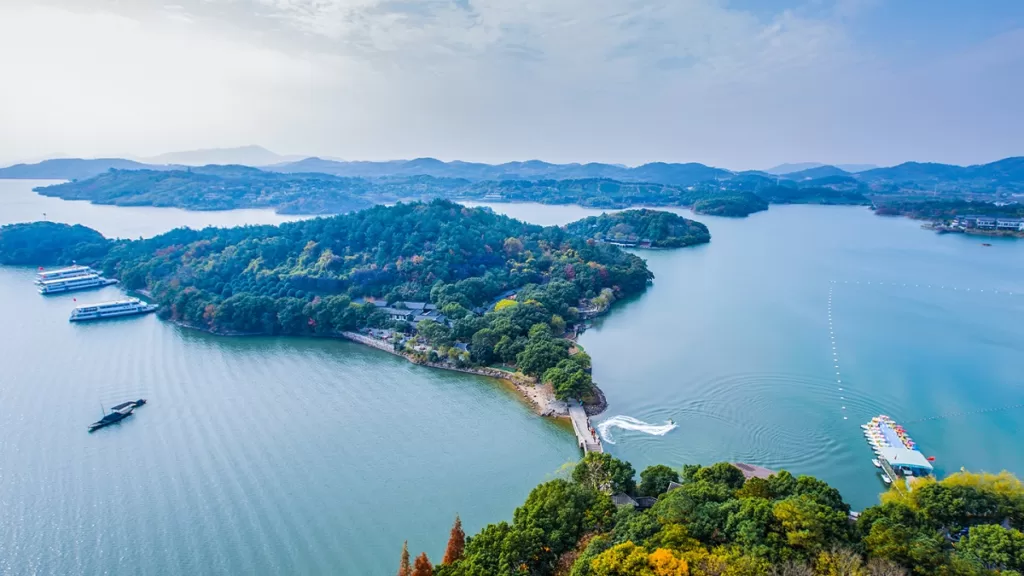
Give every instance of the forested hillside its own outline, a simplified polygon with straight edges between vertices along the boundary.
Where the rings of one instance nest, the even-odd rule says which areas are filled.
[[[675,248],[710,242],[710,236],[707,227],[698,222],[684,218],[670,212],[646,209],[628,210],[586,218],[569,224],[566,228],[568,232],[580,236],[593,238],[599,241],[643,245],[666,248]]]
[[[408,346],[424,360],[479,365],[501,363],[552,384],[560,397],[585,395],[590,389],[590,358],[563,339],[570,327],[586,314],[600,313],[618,298],[642,292],[653,278],[642,259],[616,247],[580,237],[560,228],[529,225],[483,208],[470,209],[444,200],[378,207],[346,215],[305,220],[281,225],[232,228],[180,229],[146,240],[105,242],[95,231],[71,226],[54,233],[45,222],[4,229],[1,237],[50,235],[48,241],[66,251],[45,250],[36,264],[65,262],[73,255],[121,281],[126,290],[145,290],[161,305],[160,316],[215,333],[330,335],[343,331],[377,328],[396,333],[395,344]],[[432,305],[433,315],[425,319],[402,311],[408,302]],[[30,261],[21,241],[6,243],[12,250],[0,256]],[[83,232],[101,248],[82,259]]]
[[[687,465],[678,470],[658,464],[642,471],[637,486],[633,467],[606,454],[588,454],[573,470],[570,480],[556,479],[537,486],[512,516],[512,521],[491,524],[467,539],[454,528],[443,560],[428,572],[429,557],[419,556],[420,574],[439,576],[925,576],[1018,576],[1024,567],[1024,491],[1021,481],[1006,473],[1000,475],[959,473],[941,481],[919,479],[911,492],[893,490],[883,496],[881,505],[866,509],[855,519],[838,491],[819,479],[782,471],[765,478],[745,478],[741,470],[726,462],[711,466]]]

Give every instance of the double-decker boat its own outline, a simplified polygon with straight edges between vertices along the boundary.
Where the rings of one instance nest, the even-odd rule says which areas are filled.
[[[87,266],[78,265],[74,265],[69,267],[52,270],[44,270],[36,273],[35,283],[41,286],[44,282],[49,281],[69,278],[91,274],[96,274],[96,271]]]
[[[129,298],[120,300],[96,304],[79,306],[73,309],[69,321],[83,321],[114,317],[144,314],[155,311],[159,306],[147,303],[137,298]]]
[[[38,290],[40,294],[50,294],[81,290],[105,286],[118,283],[116,279],[103,278],[93,273],[59,279],[42,281]]]

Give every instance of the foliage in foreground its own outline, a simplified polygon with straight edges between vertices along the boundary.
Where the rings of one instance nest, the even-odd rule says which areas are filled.
[[[741,471],[727,462],[708,466],[684,466],[680,472],[661,465],[643,470],[639,487],[635,487],[632,467],[605,454],[588,454],[573,471],[572,480],[554,480],[537,486],[509,522],[493,523],[462,543],[461,523],[453,531],[449,549],[461,550],[434,568],[434,576],[783,576],[898,576],[921,575],[976,576],[1019,576],[1024,567],[1024,486],[1011,475],[958,473],[942,481],[922,480],[911,493],[892,491],[883,496],[883,503],[865,510],[855,522],[849,518],[849,507],[834,488],[812,477],[779,472],[766,479],[745,479]],[[657,503],[643,511],[613,505],[609,494],[635,491],[639,494],[657,493]],[[681,482],[681,486],[667,492],[669,482]]]

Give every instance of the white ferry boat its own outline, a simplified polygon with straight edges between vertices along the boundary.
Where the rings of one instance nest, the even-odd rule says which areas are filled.
[[[35,284],[42,285],[43,282],[80,276],[91,274],[96,274],[96,271],[87,266],[77,265],[53,270],[41,271],[36,274]]]
[[[43,281],[40,285],[38,292],[45,295],[93,288],[116,284],[118,280],[104,278],[94,274],[87,274],[68,278]]]
[[[145,314],[156,310],[158,306],[154,304],[149,304],[136,298],[130,298],[122,300],[89,305],[78,306],[72,311],[69,321],[83,321],[122,316]]]

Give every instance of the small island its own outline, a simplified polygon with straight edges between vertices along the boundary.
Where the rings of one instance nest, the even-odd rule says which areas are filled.
[[[36,193],[68,200],[87,200],[98,205],[175,207],[191,210],[223,210],[253,208],[271,208],[281,213],[296,214],[338,214],[370,207],[373,203],[373,185],[366,180],[321,174],[285,174],[265,171],[250,167],[229,165],[167,170],[112,170],[88,179],[35,188]]]
[[[697,200],[693,205],[693,211],[698,214],[731,217],[744,217],[756,212],[768,210],[768,202],[756,194],[749,192],[743,192],[736,194],[710,197]]]
[[[604,400],[590,378],[590,358],[573,340],[585,321],[606,311],[616,300],[643,292],[653,278],[643,259],[610,244],[594,242],[561,228],[530,225],[482,208],[471,209],[445,200],[377,207],[345,215],[266,226],[174,230],[151,239],[110,241],[88,228],[41,222],[0,227],[0,262],[36,265],[78,263],[92,265],[130,290],[143,292],[160,305],[159,316],[180,324],[218,334],[306,335],[344,337],[402,355],[417,363],[499,377],[512,381],[544,412],[556,411],[555,399],[579,398],[599,411]],[[46,246],[30,252],[24,246],[45,236]]]
[[[596,241],[610,243],[622,246],[633,246],[647,248],[677,248],[710,242],[710,234],[705,224],[684,218],[670,212],[646,209],[630,210],[590,217],[571,223],[565,227],[569,233],[579,236],[592,238]]]

